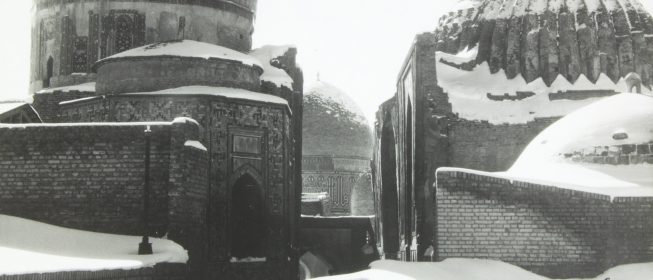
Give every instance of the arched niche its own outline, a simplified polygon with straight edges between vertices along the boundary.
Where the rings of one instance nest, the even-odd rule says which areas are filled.
[[[381,213],[381,220],[382,240],[384,255],[388,258],[396,258],[400,249],[399,222],[399,207],[397,179],[396,149],[394,132],[392,127],[390,118],[386,118],[385,125],[383,126],[381,142],[381,179],[382,183],[381,190],[381,201],[380,205]]]
[[[265,204],[263,196],[263,190],[260,181],[254,179],[258,176],[246,172],[236,178],[232,186],[231,195],[230,229],[231,231],[231,256],[238,259],[249,258],[260,258],[265,257],[266,231],[266,218]]]

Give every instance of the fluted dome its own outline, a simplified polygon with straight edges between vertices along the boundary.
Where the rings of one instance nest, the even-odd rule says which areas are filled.
[[[441,18],[436,33],[439,51],[451,54],[455,54],[476,48],[477,54],[472,64],[478,65],[487,62],[492,73],[504,70],[507,77],[511,80],[521,74],[528,83],[541,77],[546,85],[551,85],[560,75],[573,84],[582,75],[592,82],[598,82],[602,73],[615,83],[633,71],[641,75],[644,85],[650,86],[653,81],[653,52],[646,47],[653,42],[653,19],[638,0],[465,0],[460,3],[458,10],[450,13]]]
[[[568,115],[547,128],[530,143],[508,173],[520,177],[578,186],[592,187],[614,191],[625,187],[645,188],[649,194],[653,194],[653,103],[653,97],[638,94],[624,93],[595,102]],[[626,192],[634,189],[626,188]]]
[[[303,152],[304,156],[322,155],[327,156],[371,158],[372,144],[372,134],[368,123],[359,107],[346,93],[332,85],[322,81],[318,81],[305,92],[304,101],[303,126]]]

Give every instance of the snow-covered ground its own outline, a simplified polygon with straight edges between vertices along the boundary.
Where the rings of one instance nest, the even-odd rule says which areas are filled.
[[[452,258],[441,262],[425,263],[413,263],[393,261],[376,261],[371,264],[371,269],[356,273],[344,275],[316,278],[326,280],[546,280],[551,279],[530,272],[513,265],[497,261],[489,260]],[[619,266],[611,269],[596,277],[588,280],[653,280],[653,263],[644,263]]]
[[[134,269],[152,266],[158,263],[184,263],[189,259],[186,250],[172,241],[152,238],[154,255],[138,255],[137,252],[141,237],[106,234],[83,231],[64,228],[10,216],[0,215],[0,275],[9,275],[39,273],[71,271],[89,271],[127,269]]]
[[[455,55],[440,52],[436,52],[438,83],[448,95],[454,113],[458,114],[461,118],[471,120],[483,120],[494,124],[509,123],[525,123],[541,117],[559,117],[599,100],[604,97],[595,97],[577,100],[551,100],[549,94],[558,92],[604,90],[619,92],[627,92],[628,88],[625,79],[621,79],[616,83],[612,82],[605,74],[601,74],[595,83],[591,82],[585,75],[581,75],[573,84],[560,74],[551,85],[547,86],[541,78],[529,83],[520,75],[512,79],[508,79],[503,68],[492,75],[488,63],[484,62],[478,65],[471,71],[462,70],[443,63],[442,60],[455,64],[462,64],[475,60],[478,51],[474,48],[465,50]],[[509,101],[496,101],[488,99],[487,94],[495,96],[517,96],[517,92],[528,92],[536,94],[521,100]],[[645,94],[651,95],[651,89],[645,87],[641,88]]]

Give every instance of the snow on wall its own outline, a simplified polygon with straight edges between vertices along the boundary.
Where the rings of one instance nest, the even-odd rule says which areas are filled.
[[[283,56],[290,48],[294,48],[296,47],[291,45],[281,46],[277,46],[267,45],[250,52],[250,55],[256,58],[261,62],[264,71],[260,78],[263,81],[271,82],[279,87],[284,86],[292,90],[293,79],[285,71],[272,65],[272,62],[279,57]]]
[[[474,49],[462,52],[458,55],[453,55],[440,52],[436,52],[436,62],[438,83],[448,95],[454,113],[456,113],[462,118],[470,120],[484,120],[494,124],[509,123],[525,123],[540,117],[556,117],[563,116],[581,107],[593,103],[601,97],[581,98],[574,100],[565,99],[551,100],[550,94],[561,92],[604,90],[610,90],[616,92],[624,92],[629,91],[626,82],[623,78],[617,83],[613,83],[605,74],[601,74],[595,84],[588,80],[586,76],[581,75],[574,84],[570,83],[563,76],[559,75],[550,86],[547,86],[541,77],[528,84],[520,74],[513,79],[508,79],[504,70],[500,69],[497,73],[492,74],[488,63],[484,62],[469,71],[464,70],[448,65],[448,63],[457,65],[471,61],[475,54]],[[519,100],[511,101],[507,100],[501,101],[490,100],[487,95],[500,96],[517,96],[519,92],[533,93],[535,95]],[[643,91],[647,94],[651,94],[651,90],[643,86]]]
[[[6,275],[74,271],[90,271],[124,269],[134,269],[152,266],[158,263],[184,263],[189,259],[186,250],[172,241],[154,238],[151,239],[154,255],[138,255],[137,250],[142,237],[107,234],[70,229],[10,216],[0,215],[0,271],[0,275]]]

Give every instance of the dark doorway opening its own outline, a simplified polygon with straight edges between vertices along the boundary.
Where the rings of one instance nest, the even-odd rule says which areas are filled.
[[[46,75],[44,79],[43,80],[43,87],[45,88],[50,87],[51,83],[50,80],[53,76],[53,72],[54,62],[52,57],[50,56],[47,61],[46,68]]]
[[[398,193],[397,185],[396,152],[394,133],[392,129],[389,124],[383,128],[381,143],[382,146],[381,155],[382,182],[381,197],[382,220],[383,248],[386,258],[396,258],[400,248]]]
[[[264,205],[262,192],[259,184],[250,174],[245,174],[237,180],[232,189],[231,212],[232,246],[231,250],[232,256],[237,258],[260,257],[264,257],[265,253],[265,235],[266,229]]]

